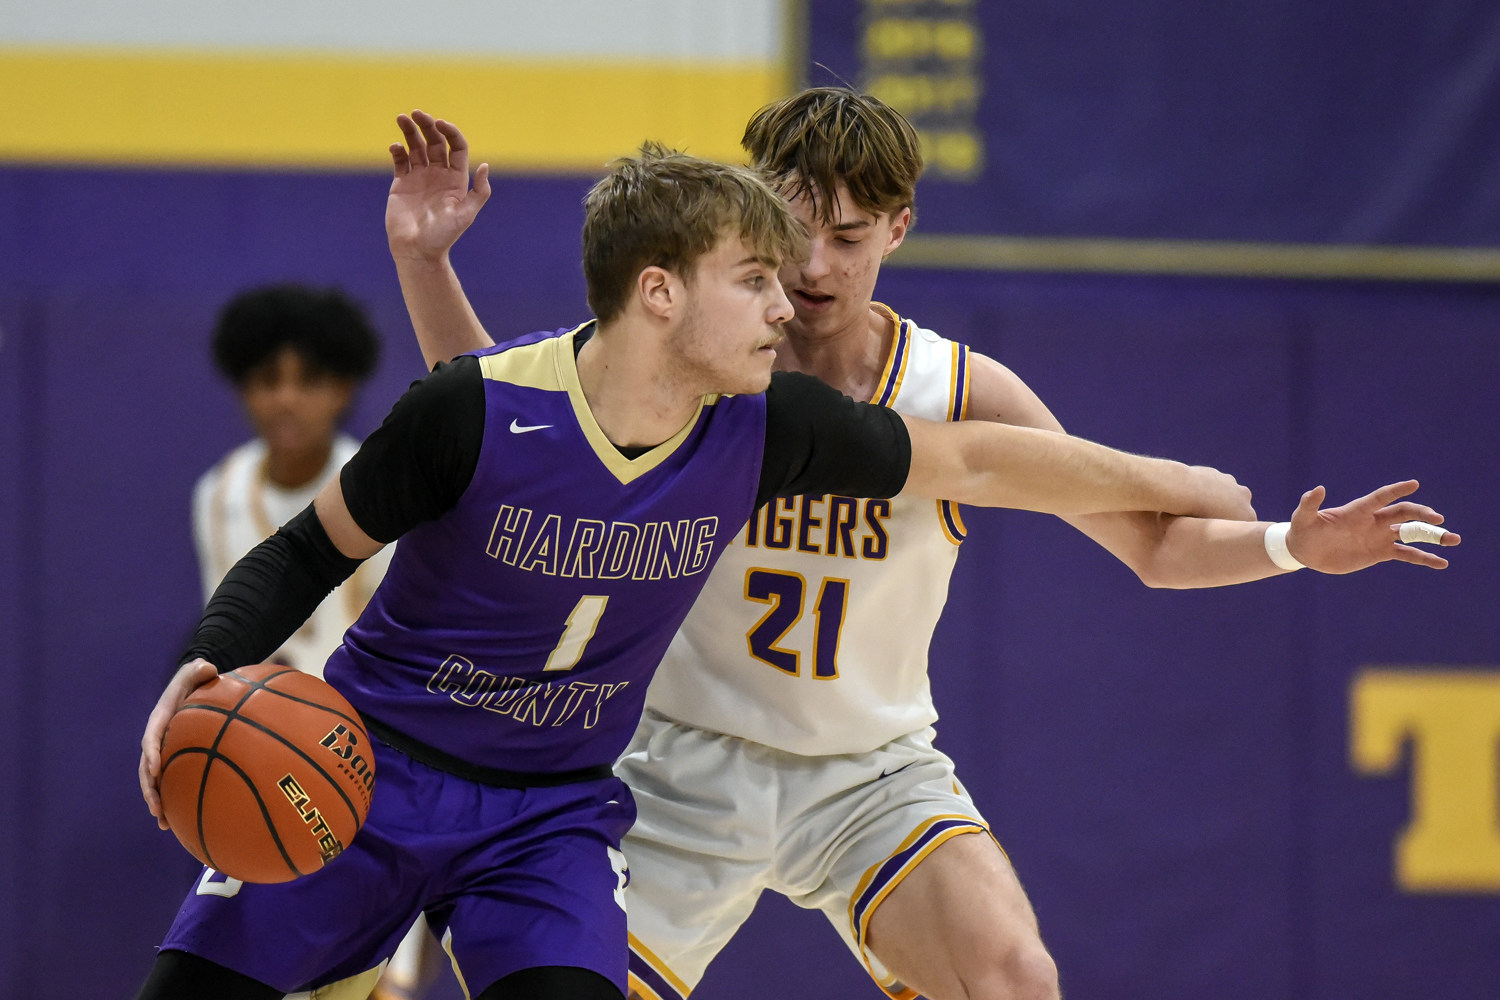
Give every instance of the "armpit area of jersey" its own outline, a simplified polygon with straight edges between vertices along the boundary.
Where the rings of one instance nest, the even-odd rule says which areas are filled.
[[[854,400],[812,376],[799,373],[776,372],[767,391],[767,428],[764,459],[757,497],[757,508],[775,496],[818,494],[881,498],[895,496],[904,487],[911,463],[911,441],[903,418],[892,409]]]
[[[179,662],[201,657],[223,672],[266,660],[310,617],[325,597],[356,570],[360,561],[339,553],[310,505],[275,533],[250,551],[230,569],[208,603],[192,641]]]

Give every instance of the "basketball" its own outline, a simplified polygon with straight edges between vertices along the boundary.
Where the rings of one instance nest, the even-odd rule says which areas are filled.
[[[225,673],[194,691],[172,717],[163,742],[160,795],[166,821],[184,847],[205,865],[243,882],[283,883],[320,869],[348,845],[368,815],[374,784],[374,762],[368,735],[355,709],[322,679],[284,665],[260,664]]]

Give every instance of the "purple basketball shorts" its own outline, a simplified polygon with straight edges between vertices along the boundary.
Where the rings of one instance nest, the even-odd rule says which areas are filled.
[[[348,847],[322,870],[284,884],[244,884],[206,868],[183,904],[161,947],[190,952],[286,992],[306,990],[364,972],[391,955],[419,912],[425,912],[433,932],[444,941],[471,996],[512,972],[539,966],[571,966],[594,970],[626,990],[628,953],[624,904],[625,865],[618,844],[636,816],[628,789],[614,777],[551,788],[508,789],[486,786],[435,770],[377,742],[377,785],[368,821]]]

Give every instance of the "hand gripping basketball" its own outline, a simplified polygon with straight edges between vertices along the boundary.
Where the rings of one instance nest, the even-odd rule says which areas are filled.
[[[346,848],[367,817],[374,786],[374,763],[368,735],[357,713],[341,695],[321,679],[286,666],[262,663],[220,675],[193,691],[172,716],[161,747],[159,789],[162,815],[183,846],[203,863],[227,875],[248,882],[284,882],[319,869]]]

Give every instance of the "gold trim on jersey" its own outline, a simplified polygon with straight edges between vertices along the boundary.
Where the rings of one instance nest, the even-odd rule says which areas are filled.
[[[966,419],[970,396],[971,370],[970,350],[966,345],[951,342],[952,357],[947,418],[950,422]],[[948,540],[956,546],[961,545],[967,535],[967,529],[963,522],[959,503],[953,501],[942,500],[937,502],[937,511],[941,527]]]
[[[970,395],[970,386],[971,382],[968,346],[951,341],[952,355],[953,359],[950,380],[948,419],[954,421],[966,419]]]
[[[557,347],[566,340],[570,353],[573,336],[584,324],[562,336],[544,339],[528,345],[511,348],[502,352],[480,356],[481,372],[485,378],[510,384],[549,391],[566,391],[560,373],[561,366],[556,356]]]
[[[910,354],[910,332],[908,323],[904,321],[890,307],[880,303],[871,303],[873,307],[885,313],[895,326],[883,370],[870,401],[878,405],[891,407],[899,394]]]
[[[716,402],[719,396],[703,396],[691,418],[670,438],[633,459],[624,456],[598,425],[585,397],[577,371],[573,337],[592,320],[563,335],[480,357],[481,369],[485,378],[531,388],[567,392],[578,425],[600,462],[624,485],[657,468],[672,455],[697,425],[705,407]]]

